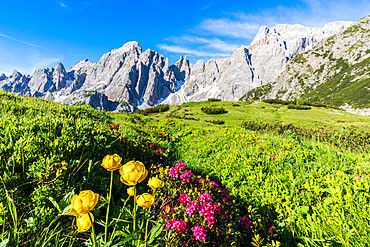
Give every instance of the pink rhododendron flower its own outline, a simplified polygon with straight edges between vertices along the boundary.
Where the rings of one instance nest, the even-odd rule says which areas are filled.
[[[191,171],[192,170],[187,170],[182,174],[180,175],[180,179],[182,179],[182,181],[190,183],[190,179],[193,175]]]
[[[177,232],[181,233],[185,231],[187,227],[186,222],[181,220],[175,220],[172,224],[172,229],[176,231]]]
[[[195,225],[193,230],[191,231],[193,231],[193,235],[195,238],[195,240],[201,241],[205,241],[206,237],[206,233],[207,231],[203,226],[199,226],[199,224]]]
[[[158,150],[155,150],[155,153],[158,153]]]
[[[217,212],[218,211],[220,210],[216,207],[220,207],[216,204],[212,204],[208,203],[200,206],[199,215],[205,218],[205,219],[208,223],[208,225],[209,227],[214,224],[214,222],[216,215],[215,208]]]
[[[223,198],[224,203],[225,202],[229,202],[230,198],[228,195],[227,197]]]
[[[202,177],[199,181],[199,183],[201,183],[206,180],[203,178]]]
[[[185,213],[191,215],[196,212],[199,208],[199,206],[197,202],[189,202],[187,205]]]
[[[178,168],[174,167],[171,167],[169,170],[169,176],[171,177],[178,178],[179,174],[179,172]]]
[[[108,124],[108,128],[111,128],[111,124]]]
[[[179,162],[175,165],[176,167],[177,168],[180,170],[184,170],[186,167],[183,162]]]
[[[153,147],[154,145],[155,144],[150,144],[150,147]]]
[[[180,194],[178,201],[179,200],[182,204],[186,204],[185,203],[190,201],[190,198],[188,194],[184,193]]]
[[[206,192],[200,195],[198,200],[202,202],[209,203],[213,200],[212,199],[209,193]]]
[[[268,229],[271,231],[272,231],[274,227],[272,226]]]
[[[171,228],[172,228],[173,223],[177,220],[175,219],[170,219],[167,223],[165,229],[168,230]]]
[[[213,181],[208,182],[211,183],[213,186],[218,187],[220,186],[215,182]]]

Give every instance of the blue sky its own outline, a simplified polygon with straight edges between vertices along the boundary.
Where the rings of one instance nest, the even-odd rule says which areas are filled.
[[[234,50],[242,45],[249,45],[261,25],[273,26],[280,23],[297,24],[314,27],[320,27],[329,21],[348,20],[353,21],[370,14],[370,0],[333,0],[324,1],[312,0],[280,1],[258,0],[240,1],[202,0],[173,1],[155,0],[22,0],[0,0],[0,72],[10,73],[15,69],[25,74],[32,74],[36,68],[54,67],[58,62],[62,62],[68,70],[75,63],[86,58],[93,62],[98,62],[101,56],[110,50],[118,48],[128,41],[138,41],[143,50],[149,49],[154,50],[170,58],[170,64],[175,63],[181,55],[188,55],[189,60],[194,63],[199,59],[207,60],[213,57],[217,58],[230,56]]]

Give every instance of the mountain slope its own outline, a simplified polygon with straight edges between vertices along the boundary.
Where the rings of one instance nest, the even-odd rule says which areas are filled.
[[[351,107],[366,108],[370,108],[370,99],[369,94],[370,86],[370,15],[354,23],[347,29],[322,41],[312,50],[297,56],[288,64],[285,71],[272,83],[263,87],[250,91],[245,98],[250,99],[277,98],[287,100],[301,99],[338,106],[350,105]]]

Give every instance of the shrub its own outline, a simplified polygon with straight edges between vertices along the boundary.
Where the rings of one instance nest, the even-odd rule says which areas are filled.
[[[226,122],[224,120],[218,119],[205,119],[205,122],[213,123],[214,124],[222,125]]]
[[[271,104],[280,104],[285,105],[292,104],[296,104],[296,101],[286,101],[279,99],[265,99],[261,101]]]
[[[147,115],[153,113],[159,113],[168,111],[170,108],[170,106],[168,105],[158,105],[151,108],[148,108],[144,110],[138,110],[134,113],[142,114],[143,115]]]
[[[221,99],[213,98],[208,98],[208,102],[216,102],[221,101]]]
[[[210,106],[206,107],[202,107],[201,110],[201,111],[207,114],[220,114],[227,113],[227,112],[223,107],[219,107]]]
[[[224,190],[215,182],[210,180],[208,177],[204,178],[195,176],[191,170],[186,170],[186,166],[182,162],[178,162],[174,167],[163,169],[160,174],[160,178],[166,183],[159,190],[161,201],[160,205],[161,211],[159,217],[159,221],[164,227],[160,238],[163,246],[201,246],[231,246],[233,243],[239,246],[246,241],[250,229],[251,221],[247,216],[240,215],[235,203],[229,195],[230,191]]]
[[[183,116],[176,114],[175,114],[172,113],[167,116],[170,118],[175,118],[179,119],[190,120],[199,121],[199,118],[189,117],[188,117],[184,115]]]

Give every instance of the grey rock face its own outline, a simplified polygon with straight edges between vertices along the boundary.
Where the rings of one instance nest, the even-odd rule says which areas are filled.
[[[0,75],[0,81],[7,79],[7,76],[3,73],[1,74]]]
[[[30,81],[30,77],[28,76],[23,75],[19,72],[16,70],[14,70],[11,76],[7,77],[4,75],[2,80],[0,80],[0,84],[1,88],[7,92],[12,92],[21,95],[25,95],[25,91],[26,93],[28,89],[28,82]]]
[[[181,58],[177,64],[170,66],[168,59],[164,59],[162,55],[148,49],[144,53],[137,42],[129,42],[120,48],[104,54],[98,63],[94,64],[85,60],[78,63],[68,71],[69,80],[71,85],[65,89],[61,90],[54,95],[55,101],[68,104],[84,103],[92,105],[96,109],[132,111],[139,108],[146,108],[154,105],[160,100],[165,98],[171,93],[176,91],[178,87],[178,81],[184,81],[189,75],[190,65],[186,58]],[[92,101],[79,101],[79,97],[95,97]],[[99,100],[89,92],[95,92],[108,98],[103,97]],[[106,99],[115,104],[109,106],[104,103]]]
[[[21,76],[16,73],[11,77],[14,79],[5,79],[1,83],[2,87],[9,91],[13,90],[12,88],[17,87],[17,91],[28,96],[33,96],[68,104],[88,104],[97,109],[104,110],[117,110],[132,111],[139,108],[144,108],[153,106],[159,101],[165,98],[171,93],[175,92],[184,80],[189,77],[190,69],[189,61],[185,58],[181,58],[176,65],[170,66],[168,59],[164,59],[162,55],[148,49],[144,53],[137,42],[129,42],[120,48],[104,54],[97,64],[84,60],[77,63],[70,69],[67,72],[61,62],[55,68],[39,69],[35,71],[33,75],[26,80],[21,81]]]
[[[125,102],[138,108],[142,106],[153,106],[161,99],[166,97],[171,93],[176,91],[177,87],[177,81],[185,79],[187,66],[186,62],[181,63],[182,69],[175,66],[169,66],[168,59],[165,60],[162,55],[150,50],[143,52],[141,48],[137,42],[129,42],[120,48],[103,55],[99,62],[87,77],[85,82],[80,90],[95,90],[106,95],[110,100],[118,102]]]
[[[54,69],[50,68],[45,68],[47,69],[37,69],[33,74],[28,84],[29,88],[29,92],[30,96],[41,97],[47,92],[51,91],[55,91],[55,85],[53,85],[53,79],[52,77]]]

